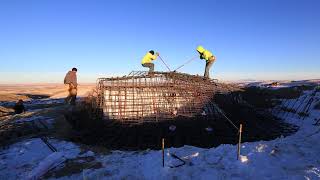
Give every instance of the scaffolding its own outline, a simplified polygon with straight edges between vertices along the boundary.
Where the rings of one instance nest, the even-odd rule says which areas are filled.
[[[156,122],[166,120],[171,120],[178,116],[193,117],[202,113],[203,113],[206,106],[211,101],[214,94],[218,89],[215,81],[206,79],[201,76],[196,76],[187,74],[172,72],[155,72],[148,75],[148,73],[143,71],[133,71],[128,76],[107,78],[99,78],[97,84],[97,90],[98,94],[96,103],[103,112],[103,117],[107,119],[118,120],[124,122]]]

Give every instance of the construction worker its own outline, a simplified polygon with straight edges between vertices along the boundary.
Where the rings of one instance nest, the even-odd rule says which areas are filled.
[[[76,72],[77,74],[77,68],[72,68],[72,70],[67,73],[64,79],[64,84],[67,85],[68,92],[68,96],[66,97],[65,102],[68,104],[75,105],[76,98],[77,94],[77,77]]]
[[[205,49],[201,46],[199,46],[198,45],[197,50],[200,55],[200,59],[202,59],[206,60],[206,63],[204,76],[205,78],[209,78],[209,72],[211,67],[215,60],[215,56],[213,56],[213,54],[209,51]]]
[[[13,109],[14,109],[15,114],[20,114],[26,111],[23,100],[20,99],[15,105]]]
[[[154,60],[159,56],[159,54],[157,51],[156,56],[153,50],[150,50],[150,51],[146,53],[146,54],[143,58],[141,63],[143,67],[148,67],[149,69],[149,73],[152,73],[154,70],[154,64],[151,62]]]

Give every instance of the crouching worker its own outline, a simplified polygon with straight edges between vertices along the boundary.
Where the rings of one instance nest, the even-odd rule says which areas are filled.
[[[64,84],[67,85],[68,91],[68,95],[65,100],[66,103],[68,104],[75,105],[76,98],[77,94],[77,77],[76,72],[77,74],[77,68],[72,68],[72,70],[67,73],[64,79]]]
[[[141,64],[142,62],[142,66],[145,67],[149,68],[149,74],[153,74],[151,73],[154,72],[154,64],[151,62],[154,60],[159,56],[159,54],[157,51],[156,56],[153,50],[150,50],[143,58]]]
[[[215,57],[211,52],[205,49],[201,46],[199,46],[198,45],[197,50],[200,55],[200,59],[202,59],[206,60],[206,63],[204,75],[205,78],[209,78],[209,73],[210,69],[214,62],[216,58]]]
[[[26,111],[25,108],[23,100],[20,99],[15,105],[13,109],[14,109],[14,113],[16,114],[20,114]]]

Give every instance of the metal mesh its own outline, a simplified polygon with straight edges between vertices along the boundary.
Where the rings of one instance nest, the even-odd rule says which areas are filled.
[[[128,122],[132,121],[137,122],[169,120],[174,118],[179,115],[183,116],[192,117],[203,112],[205,106],[211,99],[216,89],[215,86],[215,82],[208,80],[204,80],[203,77],[179,73],[154,72],[151,76],[144,72],[139,71],[135,72],[131,72],[128,76],[109,78],[102,78],[98,79],[97,87],[98,93],[98,107],[103,110],[104,117],[111,119],[124,121]]]

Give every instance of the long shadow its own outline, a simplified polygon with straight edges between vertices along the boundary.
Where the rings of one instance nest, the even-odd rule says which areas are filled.
[[[294,125],[289,124],[273,116],[266,108],[272,106],[271,101],[261,98],[265,101],[265,105],[259,102],[259,107],[254,106],[246,101],[245,98],[236,99],[244,96],[240,95],[246,92],[233,92],[232,94],[226,95],[216,95],[214,100],[218,105],[223,110],[230,120],[239,127],[239,123],[243,125],[243,141],[248,141],[271,140],[281,136],[287,136],[297,131],[298,127]]]
[[[206,148],[215,147],[221,144],[237,144],[238,131],[228,120],[216,111],[205,116],[199,115],[192,117],[177,116],[171,120],[135,124],[125,124],[118,120],[111,120],[104,116],[101,109],[95,109],[87,105],[66,115],[66,119],[73,124],[74,128],[81,132],[79,136],[72,140],[91,145],[99,145],[107,147],[111,149],[121,149],[126,150],[145,149],[149,148],[156,149],[161,149],[161,138],[166,138],[166,147],[180,147],[184,145],[189,145]],[[246,94],[248,90],[241,92],[234,92],[227,94],[215,94],[210,102],[205,106],[210,106],[210,104],[215,103],[233,123],[237,128],[242,123],[244,128],[243,135],[243,140],[247,142],[250,141],[271,140],[281,136],[287,136],[297,131],[297,127],[286,123],[273,117],[266,109],[273,105],[268,98],[273,98],[274,94],[267,97],[259,95],[260,91],[250,92],[251,96]],[[264,102],[251,105],[255,102],[246,97],[256,96],[258,103],[260,100]],[[170,126],[175,127],[173,132]]]
[[[49,95],[41,94],[31,94],[25,93],[21,93],[16,95],[22,95],[26,96],[31,99],[36,100],[41,99],[45,99],[51,97]]]

